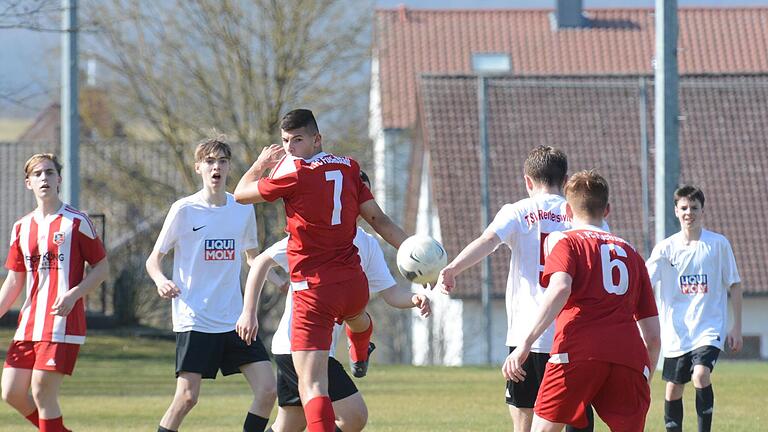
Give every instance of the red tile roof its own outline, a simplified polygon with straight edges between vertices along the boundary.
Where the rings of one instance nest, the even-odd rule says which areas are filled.
[[[476,52],[497,52],[510,54],[513,73],[517,75],[588,75],[611,74],[651,74],[654,45],[654,9],[620,9],[584,10],[593,23],[591,28],[553,30],[550,10],[410,10],[387,9],[375,11],[375,55],[378,59],[381,82],[381,99],[384,128],[409,128],[415,124],[417,111],[416,100],[418,74],[427,73],[471,73],[471,53]],[[768,71],[768,37],[765,28],[768,17],[768,8],[681,8],[678,12],[680,26],[678,50],[679,69],[682,74],[717,73],[748,73]]]
[[[522,166],[529,149],[541,144],[562,148],[569,156],[569,172],[596,167],[608,180],[611,188],[612,212],[608,219],[613,231],[631,242],[640,253],[647,255],[643,239],[642,184],[650,184],[650,229],[653,236],[653,90],[649,76],[647,112],[650,174],[648,180],[641,177],[639,77],[558,77],[535,78],[507,77],[488,80],[488,136],[490,148],[490,199],[492,215],[505,203],[527,197],[522,180]],[[714,76],[682,77],[680,84],[680,134],[681,180],[701,186],[707,198],[705,226],[727,236],[731,241],[747,293],[768,293],[768,241],[768,225],[761,222],[761,216],[768,213],[765,172],[768,167],[768,136],[763,132],[768,126],[768,74],[747,76]],[[479,159],[477,79],[471,76],[425,76],[420,79],[420,115],[425,145],[430,155],[430,175],[444,244],[451,258],[480,233],[485,225],[480,219]],[[492,255],[494,294],[502,297],[506,282],[509,254],[505,247]],[[460,277],[457,295],[473,297],[479,293],[480,266],[475,266]]]

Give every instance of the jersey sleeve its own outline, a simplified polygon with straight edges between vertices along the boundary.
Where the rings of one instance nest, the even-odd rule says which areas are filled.
[[[5,264],[6,269],[17,272],[23,272],[27,270],[24,262],[24,257],[19,243],[20,239],[20,230],[21,224],[17,223],[12,229],[9,251]]]
[[[396,283],[389,270],[383,252],[376,239],[369,236],[366,240],[367,244],[367,257],[361,257],[361,262],[363,270],[368,280],[369,289],[370,293],[376,293],[392,287]]]
[[[653,290],[651,283],[649,274],[646,270],[645,266],[642,264],[642,260],[638,258],[639,262],[635,270],[638,274],[637,280],[639,284],[639,295],[634,316],[636,321],[658,315],[657,307]]]
[[[281,240],[275,243],[263,252],[265,253],[282,268],[286,271],[289,271],[289,268],[287,256],[287,251],[288,237],[286,237]]]
[[[176,246],[179,236],[181,220],[181,213],[180,206],[173,204],[167,215],[162,228],[154,246],[154,250],[158,251],[163,254],[166,254]]]
[[[516,208],[514,204],[505,204],[497,213],[492,221],[485,230],[486,233],[495,233],[501,241],[508,245],[512,243],[514,239],[521,231],[521,222],[518,209]]]
[[[669,265],[669,262],[665,255],[664,250],[665,250],[664,245],[660,243],[653,248],[651,255],[646,262],[646,266],[651,285],[654,286],[661,282],[662,276],[662,268],[664,264]]]
[[[730,243],[727,239],[723,238],[722,248],[720,257],[721,257],[723,281],[726,287],[729,287],[734,284],[741,282],[736,263],[735,256]]]
[[[256,221],[255,211],[253,207],[249,205],[248,217],[247,215],[245,230],[243,234],[243,251],[258,248],[259,244],[258,239],[258,233]]]
[[[556,243],[551,252],[546,259],[544,269],[542,276],[542,287],[547,288],[551,277],[554,273],[561,272],[567,273],[573,277],[575,274],[577,257],[572,248],[571,241],[566,237]]]
[[[106,257],[106,251],[91,221],[87,216],[84,216],[78,227],[78,246],[82,257],[91,265],[95,265],[96,264]]]
[[[257,184],[259,193],[264,200],[271,202],[281,198],[289,197],[295,189],[298,183],[298,176],[296,172],[292,172],[292,173],[273,178],[271,177],[259,179]]]

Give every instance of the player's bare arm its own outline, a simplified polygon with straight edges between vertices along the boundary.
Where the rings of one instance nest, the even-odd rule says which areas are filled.
[[[396,308],[405,309],[414,307],[418,308],[419,312],[422,317],[427,317],[431,315],[431,308],[429,298],[423,294],[414,293],[400,286],[395,285],[382,291],[381,296],[387,304]]]
[[[24,287],[26,273],[9,270],[7,276],[0,289],[0,317],[4,316],[17,299]]]
[[[276,166],[280,159],[285,155],[285,151],[283,147],[277,144],[273,144],[264,148],[258,158],[240,179],[234,191],[234,196],[237,202],[241,204],[251,204],[261,202],[265,202],[258,189],[258,180],[264,175],[265,171]]]
[[[455,287],[455,278],[464,271],[473,266],[492,253],[502,241],[494,232],[484,232],[482,235],[474,240],[468,245],[440,272],[436,286],[445,294],[450,293]]]
[[[657,315],[636,321],[641,334],[641,336],[648,351],[650,362],[652,366],[657,364],[660,353],[661,346],[660,323]],[[655,367],[651,367],[651,368],[648,378],[649,383],[652,377]]]
[[[71,312],[76,302],[92,291],[109,277],[109,260],[105,257],[89,270],[81,282],[77,286],[58,296],[51,308],[50,315],[66,316]]]
[[[173,281],[166,278],[162,270],[162,261],[166,254],[161,253],[159,250],[153,250],[149,256],[145,264],[146,269],[149,275],[155,284],[158,294],[161,298],[170,299],[177,297],[180,293],[180,290]]]
[[[396,249],[409,237],[403,229],[393,222],[383,211],[374,199],[365,202],[360,205],[360,214],[384,240]]]
[[[246,251],[247,262],[250,267],[245,285],[243,310],[236,324],[236,331],[242,340],[248,344],[255,340],[258,332],[258,318],[257,314],[260,297],[267,273],[276,263],[266,254],[259,255],[257,249],[250,249]]]
[[[743,290],[740,282],[730,285],[730,296],[733,313],[733,324],[726,338],[726,345],[734,352],[739,352],[742,348],[743,344],[742,329],[742,316]]]
[[[572,278],[568,273],[562,272],[557,272],[551,275],[549,284],[546,290],[532,328],[522,344],[516,347],[514,351],[507,357],[502,367],[502,373],[506,379],[518,382],[525,380],[525,372],[523,366],[530,352],[531,347],[534,341],[540,337],[542,333],[546,330],[562,309],[567,301],[571,293]]]

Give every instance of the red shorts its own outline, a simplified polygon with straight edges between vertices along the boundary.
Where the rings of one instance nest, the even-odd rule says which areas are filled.
[[[336,322],[341,322],[346,318],[353,317],[363,312],[367,304],[369,297],[368,281],[364,273],[356,277],[342,282],[322,285],[310,285],[309,288],[293,292],[293,304],[291,326],[291,351],[330,350],[333,329]]]
[[[562,364],[548,363],[534,409],[535,413],[540,417],[551,422],[568,424],[578,428],[587,427],[586,408],[591,402],[600,418],[609,426],[611,431],[643,431],[647,412],[650,405],[650,388],[645,376],[638,371],[623,365],[598,361],[582,361]]]
[[[54,371],[67,375],[72,375],[80,348],[79,344],[62,343],[43,341],[31,342],[33,341],[17,341],[13,340],[9,348],[4,366],[6,368],[28,369]]]

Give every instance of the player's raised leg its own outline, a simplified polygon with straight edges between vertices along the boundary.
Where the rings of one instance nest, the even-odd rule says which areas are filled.
[[[245,420],[243,430],[245,432],[261,432],[265,429],[276,398],[276,387],[272,369],[271,362],[265,361],[246,364],[239,368],[248,382],[253,393],[254,397]]]
[[[199,397],[202,375],[198,373],[184,372],[183,371],[178,373],[176,391],[173,400],[160,422],[157,432],[171,432],[176,431],[185,417],[197,403]]]
[[[346,326],[346,333],[350,343],[350,347],[349,352],[352,372],[355,377],[362,378],[367,374],[369,359],[369,355],[372,350],[372,346],[370,341],[373,330],[373,323],[369,314],[366,311],[353,317],[345,320]]]
[[[39,426],[37,407],[30,393],[32,374],[32,369],[25,369],[5,367],[2,372],[2,399],[10,405],[35,426]]]

